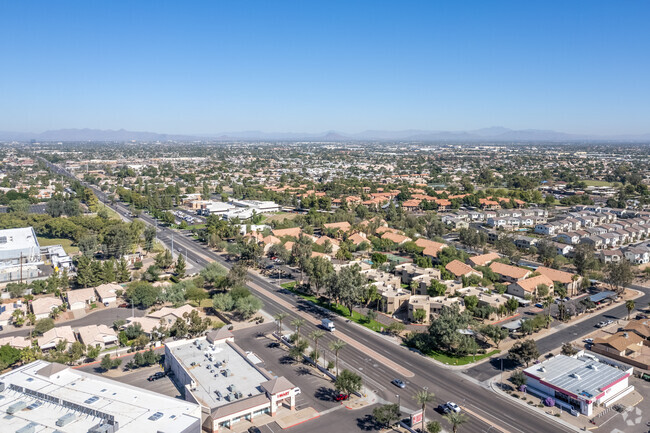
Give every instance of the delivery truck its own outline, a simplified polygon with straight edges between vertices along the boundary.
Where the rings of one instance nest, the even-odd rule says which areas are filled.
[[[321,324],[323,328],[331,332],[335,331],[335,326],[333,321],[329,319],[322,319],[322,320]]]

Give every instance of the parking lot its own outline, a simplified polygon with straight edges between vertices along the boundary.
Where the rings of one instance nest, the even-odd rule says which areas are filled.
[[[149,376],[162,371],[162,367],[158,364],[146,367],[141,367],[134,370],[123,371],[123,367],[132,359],[131,355],[120,358],[122,362],[121,366],[116,369],[103,373],[99,369],[99,364],[97,363],[80,367],[79,370],[103,376],[119,382],[145,389],[176,398],[182,398],[181,394],[172,381],[170,377],[165,377],[152,381],[147,380]]]
[[[236,342],[242,349],[253,352],[264,361],[264,367],[273,375],[284,376],[296,386],[301,389],[301,394],[297,396],[296,405],[298,410],[311,406],[319,412],[336,407],[340,407],[340,403],[334,400],[336,393],[331,382],[325,378],[320,372],[311,367],[295,361],[288,356],[288,351],[283,346],[271,348],[267,346],[274,341],[264,335],[269,334],[277,327],[274,322],[233,332]]]

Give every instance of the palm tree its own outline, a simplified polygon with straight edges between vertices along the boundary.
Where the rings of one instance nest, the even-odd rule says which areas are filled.
[[[336,375],[338,378],[338,371],[339,373],[338,367],[339,351],[344,348],[347,344],[343,341],[341,340],[338,340],[330,342],[329,347],[334,353],[335,355],[335,361]]]
[[[283,312],[280,312],[274,316],[274,318],[278,325],[278,332],[281,333],[282,328],[282,324],[283,320],[287,317],[287,314]]]
[[[300,334],[300,328],[306,323],[304,319],[299,318],[295,318],[290,324],[296,328],[296,334],[299,338]]]
[[[628,312],[627,317],[628,321],[629,320],[631,311],[634,310],[635,306],[635,304],[634,300],[628,300],[627,302],[626,300],[625,306]]]
[[[309,338],[314,341],[314,351],[311,353],[319,353],[318,350],[318,340],[323,337],[326,333],[322,330],[318,330],[318,329],[310,333]],[[318,358],[316,358],[315,361],[318,366]]]
[[[549,327],[550,323],[551,310],[551,306],[553,303],[553,297],[549,295],[543,301],[543,307],[548,310],[547,311],[547,328]]]
[[[425,412],[427,403],[432,402],[434,397],[434,393],[430,392],[426,389],[417,392],[415,396],[413,397],[416,401],[422,408],[422,421],[421,430],[422,432],[426,431],[424,427],[425,427]]]
[[[450,425],[451,425],[453,433],[457,433],[458,429],[459,426],[467,422],[467,418],[464,414],[455,412],[454,413],[453,411],[443,416],[447,419],[447,420]]]

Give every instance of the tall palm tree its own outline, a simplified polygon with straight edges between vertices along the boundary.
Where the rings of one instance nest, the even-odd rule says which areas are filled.
[[[314,352],[312,353],[319,353],[318,350],[318,340],[323,337],[326,333],[322,330],[318,330],[318,329],[310,333],[309,338],[314,341]],[[316,364],[318,365],[318,359],[315,359]]]
[[[295,327],[297,336],[300,337],[300,328],[306,323],[304,319],[300,318],[295,318],[291,323],[291,325]]]
[[[335,361],[336,375],[338,378],[338,374],[339,372],[338,367],[339,351],[344,348],[347,344],[343,341],[341,340],[338,340],[330,342],[329,347],[334,353],[335,355]]]
[[[422,432],[426,431],[425,428],[425,412],[427,403],[432,402],[434,397],[434,393],[430,392],[426,389],[424,389],[417,392],[415,396],[413,397],[416,401],[422,408],[422,421],[421,430]]]
[[[278,332],[281,333],[282,328],[282,324],[283,320],[287,317],[287,314],[282,312],[280,312],[274,316],[274,318],[278,325]]]
[[[467,418],[464,414],[455,412],[452,411],[444,416],[452,428],[453,433],[457,433],[459,426],[467,422]]]
[[[628,312],[627,317],[628,321],[629,320],[631,311],[634,310],[635,306],[635,304],[634,300],[628,300],[627,302],[626,300],[625,306]]]

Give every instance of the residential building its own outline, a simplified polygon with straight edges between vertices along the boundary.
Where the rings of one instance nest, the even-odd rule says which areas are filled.
[[[115,330],[103,324],[98,325],[94,324],[81,327],[77,329],[77,333],[80,342],[88,346],[94,347],[98,346],[102,349],[110,345],[118,344],[118,337]]]
[[[109,283],[107,284],[102,284],[96,287],[95,290],[98,296],[98,299],[105,305],[109,305],[117,301],[117,290],[123,291],[122,286],[115,284]]]
[[[557,289],[560,285],[565,288],[568,296],[574,296],[577,294],[583,279],[583,276],[541,266],[535,270],[540,274],[544,275],[553,281],[554,287]]]
[[[66,292],[66,296],[68,304],[70,310],[82,310],[91,304],[96,301],[95,288],[87,288],[83,289],[70,290]]]
[[[530,270],[498,262],[493,262],[489,265],[491,270],[501,276],[501,281],[510,283],[522,280],[527,277],[532,273]]]
[[[530,278],[519,280],[510,284],[507,289],[507,293],[525,299],[527,294],[534,298],[537,294],[537,289],[541,284],[549,288],[549,294],[552,294],[554,286],[552,280],[548,277],[544,275],[539,275]]]
[[[458,279],[464,277],[468,277],[472,275],[478,276],[481,279],[483,275],[482,272],[474,270],[472,267],[458,260],[453,260],[446,265],[445,268],[448,271]]]
[[[62,306],[63,302],[57,297],[44,297],[40,298],[34,299],[31,303],[32,312],[37,320],[49,317],[53,310]]]
[[[45,332],[42,336],[38,338],[38,344],[41,350],[45,351],[54,348],[59,343],[66,340],[66,349],[69,348],[72,343],[76,341],[74,333],[71,327],[66,325],[53,328]]]

